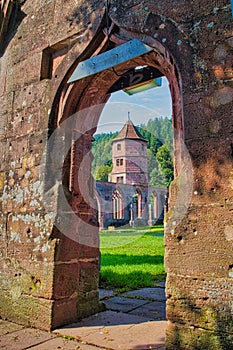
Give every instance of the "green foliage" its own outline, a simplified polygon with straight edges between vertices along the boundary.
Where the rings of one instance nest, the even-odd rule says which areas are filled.
[[[173,149],[172,120],[169,118],[160,118],[150,119],[146,124],[142,124],[137,128],[142,135],[148,142],[147,146],[148,148],[148,165],[149,185],[159,187],[168,187],[173,179],[173,159],[172,155]],[[111,172],[110,166],[112,165],[112,140],[119,133],[108,133],[98,134],[94,136],[95,140],[93,143],[92,151],[94,158],[92,165],[92,172],[95,179],[98,180],[107,181],[107,174]]]
[[[92,165],[92,172],[96,180],[97,167],[98,168],[102,165],[111,165],[112,163],[112,147],[111,143],[112,139],[119,133],[104,133],[100,134],[96,134],[94,137],[94,141],[92,144],[92,152],[94,157]]]
[[[107,164],[105,165],[101,165],[98,167],[97,167],[95,175],[95,179],[100,181],[104,181],[107,182],[108,180],[108,175],[111,171],[112,169],[112,165],[107,165]]]
[[[148,148],[147,150],[148,162],[148,173],[150,178],[150,175],[153,170],[158,168],[158,162],[156,158],[154,153],[153,153],[151,149]]]
[[[173,166],[173,160],[169,151],[166,145],[162,145],[164,146],[161,146],[156,154],[156,159],[158,160],[159,166],[159,167],[164,175],[166,187],[169,187],[170,184],[173,179],[173,175],[174,171]]]
[[[145,228],[131,228],[118,230],[113,232],[102,232],[100,236],[101,256],[101,265],[100,276],[101,286],[112,288],[122,288],[126,290],[143,287],[150,287],[154,286],[154,282],[165,278],[164,263],[163,264],[164,257],[163,226],[155,226],[157,227]]]
[[[161,188],[163,188],[167,187],[166,179],[160,165],[158,164],[156,168],[154,168],[150,174],[149,178],[149,182],[150,186]]]

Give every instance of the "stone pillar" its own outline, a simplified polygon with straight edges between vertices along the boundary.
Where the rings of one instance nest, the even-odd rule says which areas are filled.
[[[151,204],[148,204],[148,208],[149,216],[148,224],[149,226],[153,226],[153,217],[152,213],[153,209]]]

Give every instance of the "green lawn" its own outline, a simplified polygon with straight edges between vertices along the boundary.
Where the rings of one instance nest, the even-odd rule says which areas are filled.
[[[100,234],[101,260],[100,281],[100,286],[107,288],[114,288],[122,290],[128,290],[143,287],[153,287],[156,281],[165,279],[164,260],[163,225],[158,225],[160,226],[152,227],[118,229],[114,231],[102,231]]]

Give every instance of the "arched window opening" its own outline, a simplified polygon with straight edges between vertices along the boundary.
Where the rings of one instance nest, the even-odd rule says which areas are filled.
[[[113,211],[113,219],[123,219],[123,206],[122,197],[119,191],[117,190],[115,190],[112,197]]]
[[[158,215],[158,197],[156,193],[154,191],[152,194],[152,199],[151,203],[153,207],[153,213],[154,219],[157,219]]]
[[[137,200],[136,204],[137,208],[136,213],[137,211],[137,217],[140,218],[142,217],[142,194],[140,189],[136,189]]]

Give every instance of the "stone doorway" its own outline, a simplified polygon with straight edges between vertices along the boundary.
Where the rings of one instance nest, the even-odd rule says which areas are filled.
[[[233,265],[232,244],[233,240],[232,227],[232,118],[230,112],[232,108],[232,11],[229,1],[221,1],[217,7],[209,0],[201,6],[196,1],[179,3],[125,0],[112,2],[107,10],[103,1],[42,1],[36,0],[33,4],[29,1],[1,1],[1,38],[6,34],[6,41],[1,50],[0,74],[1,86],[1,135],[2,168],[0,176],[2,200],[1,231],[1,270],[0,309],[2,318],[41,328],[52,329],[93,312],[99,308],[97,288],[98,283],[98,231],[95,208],[91,201],[91,191],[93,179],[89,176],[91,159],[90,144],[102,107],[108,99],[107,91],[118,77],[112,69],[70,85],[66,83],[79,62],[135,38],[153,48],[153,52],[119,67],[114,71],[118,74],[139,64],[157,67],[169,80],[172,97],[175,151],[175,180],[171,186],[165,239],[167,278],[167,317],[169,321],[166,340],[168,349],[192,347],[220,349],[232,347],[232,273]],[[193,189],[186,186],[182,172],[193,170]],[[187,163],[182,138],[190,154],[191,166]],[[40,179],[40,163],[45,166],[42,172],[45,177]],[[190,204],[184,203],[189,190]],[[54,140],[51,136],[56,130],[58,137]],[[45,148],[46,159],[40,159]],[[41,195],[45,183],[45,198]]]
[[[108,90],[116,82],[120,75],[132,68],[145,65],[157,68],[169,81],[173,107],[173,126],[176,131],[174,135],[175,157],[175,174],[178,175],[181,170],[181,164],[180,141],[182,137],[182,111],[180,85],[178,69],[174,62],[174,58],[157,41],[145,36],[144,43],[149,44],[154,50],[149,53],[117,66],[117,70],[110,69],[68,85],[64,85],[63,89],[59,89],[53,104],[50,120],[50,131],[52,135],[58,130],[57,135],[50,145],[53,153],[48,156],[46,173],[47,192],[56,185],[58,192],[55,205],[56,221],[52,236],[57,242],[55,259],[54,286],[56,300],[53,310],[53,323],[52,328],[65,324],[99,311],[98,286],[99,262],[99,248],[98,225],[96,207],[93,200],[93,179],[91,173],[91,163],[92,159],[91,148],[92,137],[96,129],[101,112],[109,97]],[[54,171],[58,169],[55,163],[58,149],[64,151],[63,167],[58,176]],[[110,38],[113,47],[126,41],[113,33]],[[127,32],[128,40],[132,39],[132,34]],[[66,82],[70,75],[69,71],[65,80]],[[134,33],[133,38],[138,37]]]

